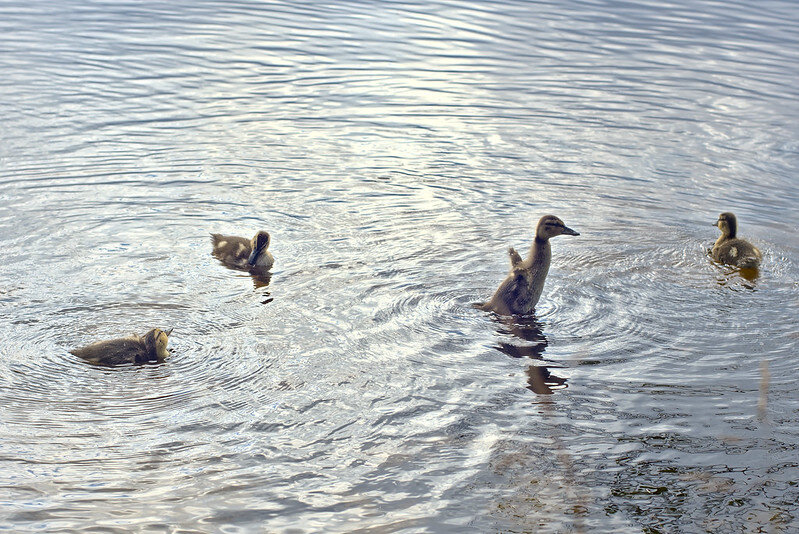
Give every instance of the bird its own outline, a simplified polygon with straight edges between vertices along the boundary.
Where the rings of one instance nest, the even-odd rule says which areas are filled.
[[[757,268],[762,260],[762,254],[755,246],[744,240],[737,237],[737,220],[735,215],[730,212],[725,212],[720,214],[715,224],[721,231],[721,235],[715,243],[710,251],[712,259],[720,263],[726,264],[742,268]]]
[[[211,234],[213,249],[212,254],[226,265],[238,269],[252,271],[265,271],[271,268],[274,262],[272,254],[267,250],[271,240],[270,234],[265,231],[258,231],[251,240],[243,237],[229,236],[218,234]]]
[[[559,235],[580,236],[578,232],[566,226],[561,219],[553,215],[544,215],[537,224],[535,237],[529,253],[526,259],[522,259],[518,252],[512,246],[508,249],[511,265],[510,272],[498,288],[490,300],[476,307],[502,315],[527,315],[531,314],[540,298],[551,261],[551,250],[549,239]]]
[[[69,351],[74,355],[96,364],[108,365],[139,364],[153,361],[163,362],[169,354],[167,349],[168,337],[173,330],[164,331],[156,328],[150,330],[142,336],[132,335],[128,337],[97,342],[82,348]]]

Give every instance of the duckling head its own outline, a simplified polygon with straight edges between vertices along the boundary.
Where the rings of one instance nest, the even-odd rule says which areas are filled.
[[[155,356],[156,361],[163,362],[169,354],[167,349],[168,337],[171,333],[173,329],[168,330],[166,332],[156,328],[149,331],[143,337],[148,354],[150,357]]]
[[[735,238],[737,231],[737,220],[735,215],[730,212],[724,212],[719,215],[718,219],[714,225],[718,227],[721,231],[723,236],[730,238]]]
[[[553,215],[545,215],[539,220],[536,231],[536,238],[542,240],[546,240],[559,235],[567,235],[578,236],[581,234],[566,226],[561,219]]]
[[[255,266],[259,258],[268,248],[270,241],[270,235],[265,231],[258,231],[252,239],[251,242],[251,252],[247,261],[248,266]]]

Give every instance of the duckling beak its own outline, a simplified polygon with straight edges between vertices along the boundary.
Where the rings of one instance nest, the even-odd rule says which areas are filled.
[[[252,251],[248,258],[247,263],[250,266],[254,266],[259,255],[263,247],[259,248],[257,248]]]
[[[169,330],[165,332],[165,333],[168,338],[171,334],[174,328],[170,328]]]
[[[566,235],[579,236],[580,234],[574,230],[568,227],[564,226],[562,234]]]

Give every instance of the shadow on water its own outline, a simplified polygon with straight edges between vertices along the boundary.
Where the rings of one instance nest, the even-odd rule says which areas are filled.
[[[755,268],[730,268],[726,265],[725,268],[717,277],[717,284],[722,287],[727,287],[736,290],[742,289],[756,291],[756,281],[759,276],[759,271]]]
[[[272,274],[269,270],[265,270],[256,268],[244,269],[230,265],[221,260],[218,260],[221,265],[230,270],[238,272],[246,272],[250,275],[255,290],[263,290],[262,295],[266,298],[262,302],[263,305],[271,302],[275,299],[271,297],[269,292],[264,289],[270,285]]]
[[[260,302],[263,304],[267,304],[275,300],[270,296],[270,292],[264,289],[268,287],[271,280],[271,273],[267,271],[254,270],[250,270],[249,274],[250,274],[254,286],[254,290],[258,291],[261,290],[260,293],[265,299]]]
[[[741,268],[712,262],[718,269],[718,275],[716,279],[717,284],[722,287],[729,287],[734,289],[741,288],[751,290],[755,290],[757,281],[760,276],[759,268]]]
[[[256,289],[266,288],[270,284],[271,280],[271,273],[267,272],[263,272],[251,271],[250,275],[252,279],[255,290]],[[269,293],[264,293],[267,295]]]
[[[495,347],[512,358],[527,358],[541,362],[545,361],[542,355],[549,343],[543,332],[541,324],[534,316],[495,316],[494,320],[498,325],[498,333],[504,336],[513,336],[514,340],[501,342]],[[555,389],[567,388],[566,379],[550,373],[551,366],[547,366],[535,363],[530,365],[526,371],[528,378],[528,389],[538,394],[552,394]]]
[[[125,363],[114,362],[92,361],[70,353],[74,357],[76,362],[88,365],[92,367],[108,369],[129,368],[156,367],[161,367],[168,363],[168,360],[160,361],[154,360],[134,362],[123,362]],[[170,357],[174,356],[174,349],[168,349]]]

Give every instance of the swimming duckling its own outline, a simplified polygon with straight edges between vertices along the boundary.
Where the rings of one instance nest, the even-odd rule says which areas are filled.
[[[146,363],[152,361],[163,362],[169,354],[167,349],[168,337],[171,333],[172,329],[166,332],[156,328],[149,331],[143,336],[133,335],[129,337],[98,342],[69,352],[75,355],[96,364],[113,365]]]
[[[757,268],[762,260],[762,254],[757,248],[748,242],[736,237],[737,231],[737,220],[735,215],[730,212],[726,212],[720,214],[718,219],[714,225],[720,229],[722,234],[715,243],[710,252],[712,259],[718,262],[742,268]]]
[[[491,300],[479,306],[481,309],[503,315],[531,314],[540,297],[551,261],[551,250],[549,239],[559,235],[570,235],[577,236],[581,234],[565,226],[561,219],[552,215],[545,215],[539,221],[536,230],[536,235],[527,258],[523,260],[512,246],[508,251],[510,257],[511,269],[509,274],[496,291]]]
[[[238,269],[264,271],[270,269],[275,261],[272,254],[267,250],[271,240],[269,233],[265,231],[258,231],[250,241],[242,237],[211,234],[213,249],[212,254],[225,264]]]

